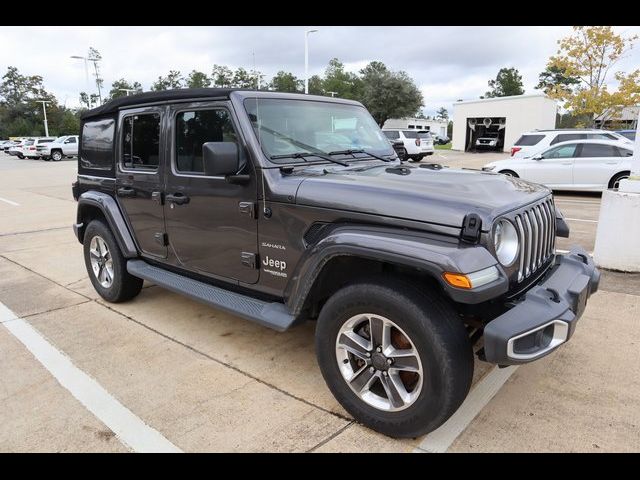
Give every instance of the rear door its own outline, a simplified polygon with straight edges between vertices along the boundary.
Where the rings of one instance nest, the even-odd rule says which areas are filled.
[[[579,149],[579,144],[573,143],[554,147],[545,151],[538,160],[531,158],[525,160],[526,164],[525,170],[526,174],[525,179],[553,187],[558,188],[571,186],[573,182],[573,167],[575,159]]]
[[[163,258],[167,257],[166,237],[162,202],[163,154],[161,132],[163,110],[158,106],[121,111],[118,124],[117,149],[118,164],[116,178],[116,186],[117,200],[133,233],[138,246],[145,255]]]
[[[178,266],[198,273],[246,283],[256,283],[259,276],[257,253],[257,222],[256,215],[257,189],[256,176],[248,157],[241,134],[229,103],[217,101],[172,106],[170,116],[170,166],[167,170],[165,216],[170,247],[175,257],[170,260]],[[229,183],[224,176],[205,176],[204,171],[202,147],[205,142],[237,142],[241,161],[244,165],[242,172],[249,175],[249,182],[240,184]]]
[[[610,179],[618,170],[618,166],[623,160],[617,147],[612,144],[588,143],[583,143],[579,156],[575,159],[573,174],[574,183],[576,187],[585,188],[606,188]]]

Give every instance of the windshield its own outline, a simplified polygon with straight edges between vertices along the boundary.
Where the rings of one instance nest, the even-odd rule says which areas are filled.
[[[66,136],[63,136],[56,138],[53,143],[62,143],[66,138]]]
[[[297,153],[325,153],[349,150],[365,150],[376,155],[395,155],[390,144],[366,109],[353,105],[302,100],[272,99],[246,99],[244,105],[263,150],[268,157],[283,156],[285,158],[273,159],[274,163],[290,163],[293,159],[285,155]],[[297,158],[296,162],[304,162],[304,158]]]

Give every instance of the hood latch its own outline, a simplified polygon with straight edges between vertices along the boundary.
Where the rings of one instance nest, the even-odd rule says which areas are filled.
[[[464,217],[462,229],[461,233],[461,237],[462,241],[475,244],[479,242],[480,235],[482,223],[480,216],[474,213],[470,213]]]

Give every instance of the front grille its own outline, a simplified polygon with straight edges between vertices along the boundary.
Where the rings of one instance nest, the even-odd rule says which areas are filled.
[[[521,282],[536,272],[554,254],[556,233],[555,208],[552,198],[549,198],[520,213],[515,216],[515,222],[520,242],[518,277],[518,282]]]

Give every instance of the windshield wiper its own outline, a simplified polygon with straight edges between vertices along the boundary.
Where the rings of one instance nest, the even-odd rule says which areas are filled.
[[[350,154],[356,158],[354,154],[359,153],[365,154],[373,158],[378,159],[385,162],[391,162],[392,160],[371,153],[362,149],[349,149],[345,150],[341,150],[329,152],[326,154],[331,155],[340,155],[338,154],[346,155]]]
[[[323,159],[330,162],[338,164],[344,166],[349,166],[349,164],[343,161],[334,159],[329,156],[325,155],[321,153],[311,152],[297,152],[289,154],[272,155],[268,158],[272,159],[292,158],[296,159],[299,158],[307,161],[306,158],[315,156]]]

